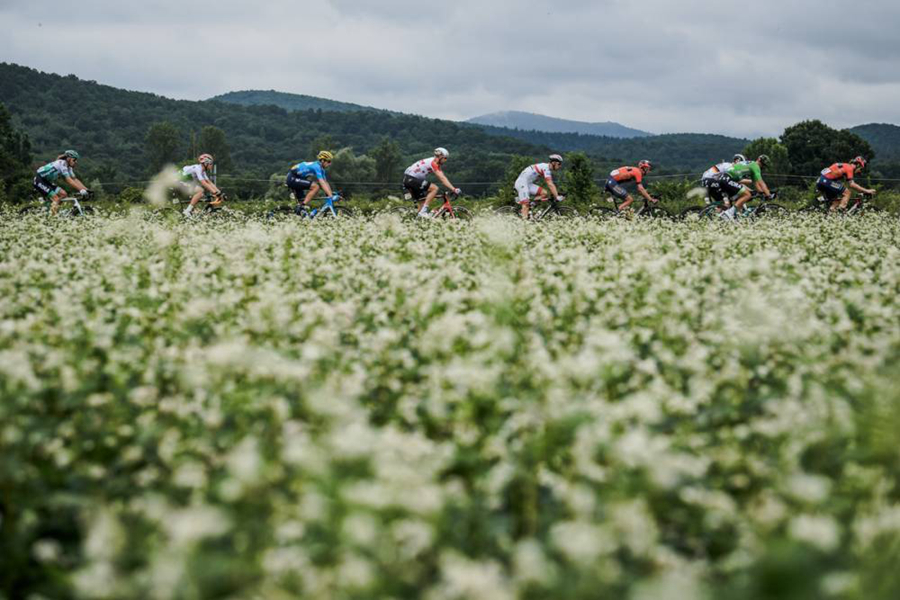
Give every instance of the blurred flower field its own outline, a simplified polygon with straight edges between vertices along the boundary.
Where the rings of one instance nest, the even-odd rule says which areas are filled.
[[[737,224],[569,220],[537,224],[483,217],[468,223],[403,222],[391,217],[324,222],[173,222],[138,213],[80,221],[5,218],[0,237],[0,598],[460,599],[899,598],[900,588],[900,222],[895,218],[805,219]]]

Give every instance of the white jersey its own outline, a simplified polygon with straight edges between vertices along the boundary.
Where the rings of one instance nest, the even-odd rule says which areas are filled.
[[[726,172],[732,168],[733,163],[728,162],[724,162],[718,164],[704,172],[701,179],[708,179],[716,175]]]
[[[521,181],[525,183],[531,184],[540,179],[547,181],[552,181],[552,172],[549,163],[538,163],[530,166],[523,170],[518,177],[516,181]]]
[[[424,179],[428,174],[441,171],[441,167],[436,157],[430,157],[419,160],[405,170],[404,174],[417,179]]]
[[[60,159],[45,165],[39,169],[38,168],[37,174],[49,182],[54,182],[60,177],[67,178],[74,177],[74,172],[68,165],[67,159]]]
[[[209,181],[209,178],[205,170],[201,164],[197,164],[193,165],[190,165],[183,167],[181,175],[183,181],[187,182],[189,181],[193,181],[198,183],[202,181]]]

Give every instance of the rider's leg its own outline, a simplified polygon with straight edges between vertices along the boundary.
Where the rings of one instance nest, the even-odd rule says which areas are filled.
[[[303,200],[302,205],[307,207],[309,204],[316,195],[320,189],[320,185],[316,182],[311,184],[311,185]]]
[[[746,202],[748,202],[752,195],[750,189],[745,187],[741,192],[734,204],[734,209],[741,210]]]
[[[56,194],[52,196],[51,201],[51,214],[55,215],[58,214],[59,209],[61,201],[67,196],[67,192],[60,188]]]
[[[841,195],[840,200],[833,204],[832,202],[831,211],[840,210],[845,210],[848,204],[850,198],[851,192],[850,188],[845,188]]]
[[[520,202],[521,208],[521,216],[523,220],[527,220],[529,217],[530,205],[530,201]]]
[[[203,188],[199,188],[193,195],[187,208],[183,212],[184,215],[187,216],[191,215],[195,206],[200,200],[204,194]]]
[[[436,184],[430,184],[428,189],[428,193],[424,199],[420,204],[418,208],[418,212],[427,212],[428,205],[436,196],[439,190]]]
[[[617,207],[620,212],[626,208],[633,203],[634,199],[632,195],[628,194],[625,198],[623,202]]]

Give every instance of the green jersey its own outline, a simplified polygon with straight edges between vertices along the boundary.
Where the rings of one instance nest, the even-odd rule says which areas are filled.
[[[749,162],[740,162],[734,163],[732,167],[726,173],[737,182],[743,179],[749,179],[754,183],[762,180],[761,172],[759,164],[755,161],[751,161]]]

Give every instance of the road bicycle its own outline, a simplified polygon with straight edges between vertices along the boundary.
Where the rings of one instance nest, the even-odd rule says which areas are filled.
[[[79,194],[68,195],[61,199],[61,203],[72,202],[72,207],[64,209],[61,205],[57,214],[59,217],[68,218],[91,216],[97,214],[94,207],[82,205],[81,200],[88,200],[93,198],[93,192],[89,192],[83,196]],[[19,212],[20,215],[32,215],[42,213],[51,214],[52,201],[44,197],[37,198],[27,206],[23,207]]]
[[[279,215],[285,216],[292,215],[309,220],[316,219],[347,218],[353,216],[353,210],[343,206],[338,206],[334,203],[343,199],[341,193],[337,192],[337,201],[331,196],[327,196],[320,198],[323,202],[322,206],[314,207],[310,207],[299,202],[293,205],[283,205],[275,209],[268,211],[267,218],[273,218]]]
[[[461,206],[454,206],[453,201],[458,200],[459,196],[447,192],[443,192],[435,197],[442,201],[441,205],[428,213],[428,218],[446,220],[468,220],[472,218],[472,212],[466,208]],[[418,218],[417,202],[410,205],[399,206],[392,209],[388,212],[405,218]]]
[[[772,201],[777,195],[777,191],[772,190],[769,199],[762,193],[757,191],[753,192],[749,200],[742,211],[735,214],[735,219],[766,218],[782,218],[786,216],[790,213],[789,209]],[[724,211],[728,209],[724,201],[713,201],[704,209],[700,212],[699,216],[704,219],[725,218],[723,215]],[[749,202],[753,202],[762,199],[761,203],[751,206]]]
[[[638,217],[661,218],[665,218],[670,219],[676,216],[659,206],[660,200],[654,203],[641,196],[638,200],[642,201],[641,205],[635,210],[631,214]],[[623,215],[620,209],[622,201],[614,196],[608,196],[607,202],[613,204],[614,208],[606,206],[596,206],[591,209],[590,216],[603,219]]]
[[[851,196],[846,209],[832,212],[830,207],[833,202],[821,195],[816,196],[805,206],[797,211],[806,214],[818,214],[852,216],[865,213],[872,214],[886,212],[883,208],[873,205],[871,201],[874,195],[865,193],[860,193]]]
[[[538,221],[546,219],[570,218],[579,216],[577,210],[571,206],[563,205],[561,201],[554,198],[545,198],[533,200],[529,215],[529,219],[533,221]],[[501,206],[493,211],[498,215],[507,215],[520,216],[521,212],[521,204]],[[540,204],[536,206],[539,201]]]

